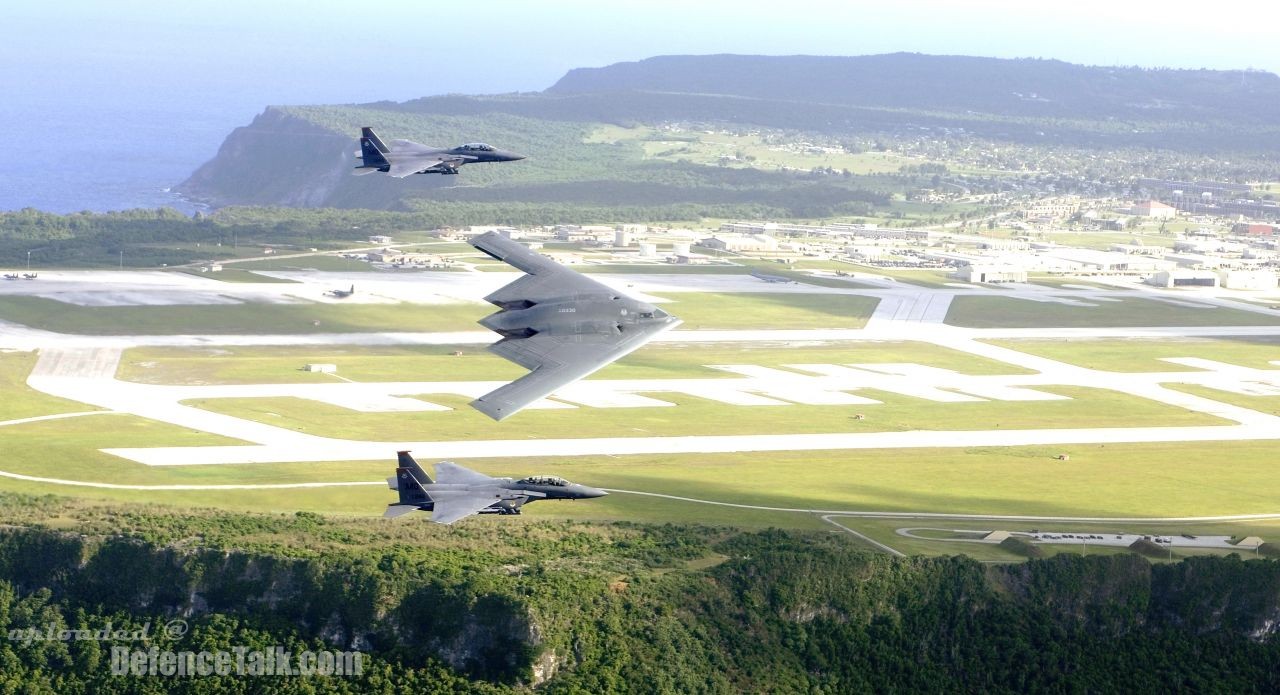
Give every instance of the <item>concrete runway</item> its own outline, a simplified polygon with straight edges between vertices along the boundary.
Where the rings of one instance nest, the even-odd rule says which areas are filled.
[[[359,442],[320,437],[179,405],[178,401],[195,398],[295,396],[371,412],[400,412],[443,407],[403,396],[442,392],[474,397],[497,385],[490,382],[436,382],[188,387],[136,384],[113,379],[121,351],[132,346],[475,344],[492,343],[494,335],[484,331],[438,334],[403,333],[222,336],[66,336],[0,323],[0,348],[41,351],[39,362],[27,383],[49,394],[239,440],[240,446],[112,449],[111,453],[149,465],[178,465],[386,459],[389,451],[408,448],[436,458],[495,457],[519,450],[524,457],[842,449],[995,446],[1042,444],[1280,439],[1280,418],[1161,387],[1162,382],[1196,384],[1239,393],[1280,392],[1280,370],[1252,370],[1202,360],[1194,365],[1205,371],[1129,374],[1099,372],[979,342],[988,338],[1073,338],[1280,335],[1280,326],[1072,329],[964,329],[941,323],[954,296],[977,294],[1044,299],[1066,294],[1083,301],[1164,294],[1120,289],[1067,290],[1027,285],[1010,289],[897,287],[841,290],[760,281],[745,275],[621,275],[596,276],[627,291],[656,295],[676,289],[727,292],[831,292],[878,296],[882,301],[865,329],[750,331],[674,331],[658,338],[671,343],[909,340],[922,341],[1038,371],[1037,375],[968,376],[917,365],[791,365],[785,370],[748,365],[722,365],[738,379],[579,382],[557,394],[558,399],[592,407],[662,406],[651,392],[687,393],[748,407],[809,403],[837,406],[867,403],[848,389],[873,388],[940,400],[1028,400],[1058,398],[1035,390],[1035,386],[1074,385],[1116,390],[1222,418],[1222,426],[964,431],[935,431],[682,437],[593,438],[546,440]],[[515,277],[510,273],[270,273],[301,281],[296,284],[232,284],[176,273],[66,272],[42,272],[38,281],[0,283],[0,294],[31,294],[69,300],[95,295],[97,304],[199,302],[210,295],[247,301],[299,301],[319,298],[326,289],[354,282],[373,296],[408,301],[473,301]],[[1178,293],[1178,298],[1272,315],[1271,309],[1215,295]],[[573,407],[548,401],[542,407]],[[519,418],[505,424],[519,431]]]

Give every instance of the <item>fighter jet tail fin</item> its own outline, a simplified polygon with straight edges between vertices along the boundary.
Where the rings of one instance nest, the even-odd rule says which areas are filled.
[[[372,139],[368,137],[361,137],[360,141],[361,147],[361,158],[363,161],[363,167],[385,167],[390,166],[390,163]]]
[[[400,451],[398,455],[398,465],[395,477],[387,479],[390,487],[399,491],[399,505],[417,507],[431,502],[432,498],[423,486],[433,484],[431,478],[413,458],[408,451]]]
[[[369,127],[362,127],[362,138],[368,138],[378,151],[384,154],[390,153],[390,150],[375,132]]]

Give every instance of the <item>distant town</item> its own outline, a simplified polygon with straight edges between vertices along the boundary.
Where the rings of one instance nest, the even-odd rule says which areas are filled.
[[[837,278],[897,269],[946,271],[948,279],[968,283],[1018,283],[1037,276],[1088,276],[1128,283],[1139,281],[1159,287],[1215,287],[1246,292],[1277,289],[1280,269],[1280,205],[1242,197],[1250,188],[1223,182],[1142,179],[1140,185],[1152,195],[1138,199],[1090,198],[1072,195],[1040,198],[979,219],[928,226],[890,226],[866,222],[803,224],[757,220],[723,222],[713,229],[636,224],[609,225],[481,226],[433,232],[441,240],[458,240],[493,230],[520,240],[567,264],[668,266],[733,265],[743,260],[764,261]],[[377,249],[344,255],[388,268],[471,268],[471,253],[418,252],[397,246],[393,236],[375,235],[367,239]]]

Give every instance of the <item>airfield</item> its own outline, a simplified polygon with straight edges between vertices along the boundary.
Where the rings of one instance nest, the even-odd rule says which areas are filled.
[[[183,272],[41,271],[39,280],[0,282],[0,444],[0,490],[221,508],[379,515],[391,498],[385,484],[397,450],[410,449],[422,461],[454,459],[493,475],[553,474],[616,492],[590,504],[532,506],[527,515],[830,529],[889,552],[957,553],[993,560],[1016,559],[997,547],[900,532],[912,528],[1148,534],[1276,537],[1280,527],[1280,313],[1270,307],[1279,297],[1204,289],[1159,290],[1122,278],[995,285],[914,284],[869,273],[815,277],[815,283],[769,283],[742,273],[662,272],[660,265],[592,276],[682,317],[686,324],[624,360],[499,424],[464,404],[523,372],[482,349],[497,337],[473,324],[493,309],[479,299],[516,276],[502,271],[327,272],[316,270],[263,270],[234,282]],[[1045,544],[1048,552],[1081,552],[1075,543]],[[301,370],[316,363],[337,365],[333,375]],[[352,285],[358,291],[344,300],[325,293]],[[1230,548],[1205,545],[1176,552],[1222,552]],[[1121,552],[1115,543],[1086,552]]]

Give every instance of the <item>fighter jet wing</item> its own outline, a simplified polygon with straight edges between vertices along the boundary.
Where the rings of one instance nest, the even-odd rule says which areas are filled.
[[[435,148],[416,142],[403,139],[392,139],[390,142],[393,152],[412,153],[418,153],[432,151],[432,150],[439,151],[440,148]]]
[[[446,160],[440,158],[425,158],[421,159],[402,159],[392,160],[387,175],[398,178],[403,178],[440,165]]]
[[[678,322],[629,327],[627,331],[611,335],[579,335],[549,336],[540,334],[527,338],[506,338],[490,346],[488,350],[533,371],[528,374],[471,402],[471,406],[497,420],[502,420],[560,388],[587,376],[641,347],[656,335],[675,326]]]
[[[448,494],[434,493],[432,497],[434,504],[431,520],[436,523],[449,524],[466,517],[476,514],[482,510],[500,501],[500,497],[491,492],[484,493],[476,492],[465,492]]]
[[[435,464],[434,469],[437,484],[468,484],[473,485],[477,484],[492,483],[494,478],[466,468],[449,461],[443,461]]]

